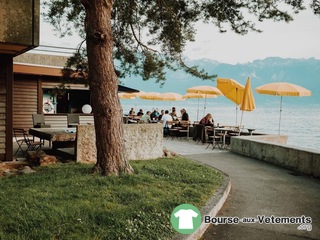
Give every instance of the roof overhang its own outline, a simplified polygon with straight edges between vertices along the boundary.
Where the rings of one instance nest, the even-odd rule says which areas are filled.
[[[16,56],[23,53],[28,51],[38,46],[34,46],[19,44],[1,43],[0,44],[0,54],[4,54]]]
[[[14,63],[13,66],[13,72],[16,74],[22,74],[33,75],[44,76],[61,77],[62,75],[62,67],[44,66],[42,66],[30,64]],[[127,87],[120,85],[118,85],[118,91],[121,92],[139,92],[139,90]]]
[[[32,75],[51,76],[61,77],[62,75],[62,69],[61,67],[43,66],[28,64],[14,63],[13,66],[13,71],[14,73]]]
[[[38,46],[40,37],[39,33],[40,11],[40,0],[30,0],[26,1],[16,0],[0,0],[0,25],[1,23],[0,32],[0,54],[3,54],[16,56],[21,54]]]
[[[141,92],[139,90],[127,87],[120,85],[118,85],[118,92],[126,92],[130,93],[137,92]]]

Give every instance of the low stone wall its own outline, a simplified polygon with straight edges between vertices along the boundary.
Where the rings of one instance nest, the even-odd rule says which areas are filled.
[[[231,151],[247,156],[268,162],[284,167],[291,170],[316,177],[320,177],[320,151],[313,150],[309,149],[301,148],[294,146],[286,145],[287,140],[287,136],[280,135],[261,135],[257,136],[233,137],[231,141]]]
[[[163,133],[162,124],[124,124],[125,148],[127,159],[132,160],[142,160],[153,159],[157,158],[162,157],[163,153]],[[88,163],[95,163],[96,161],[95,131],[93,125],[79,125],[77,128],[77,148],[76,152],[77,156],[77,162]]]

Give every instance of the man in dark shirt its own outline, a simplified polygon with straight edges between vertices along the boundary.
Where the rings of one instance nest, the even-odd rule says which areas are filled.
[[[137,116],[143,116],[144,114],[142,109],[141,108],[137,114]]]
[[[181,120],[184,121],[189,121],[189,117],[188,113],[187,113],[185,108],[184,108],[182,109],[181,110],[181,115],[182,113]]]

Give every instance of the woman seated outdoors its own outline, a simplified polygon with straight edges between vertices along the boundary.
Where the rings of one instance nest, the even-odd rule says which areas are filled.
[[[198,125],[196,125],[194,129],[194,133],[193,140],[196,141],[202,141],[202,143],[205,143],[207,140],[206,131],[205,127],[208,126],[212,127],[214,126],[214,122],[211,114],[209,113],[201,119]]]
[[[211,114],[209,112],[207,115],[200,120],[200,124],[202,124],[206,126],[214,126],[214,121]]]

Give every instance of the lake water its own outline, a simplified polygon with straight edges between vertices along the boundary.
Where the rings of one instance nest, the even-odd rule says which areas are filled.
[[[292,105],[283,105],[281,116],[281,120],[280,135],[288,135],[288,145],[298,146],[315,150],[320,150],[320,103],[318,104],[311,104],[304,106],[290,104]],[[181,108],[186,108],[192,122],[193,121],[197,120],[197,114],[199,121],[206,113],[210,112],[213,115],[215,122],[221,125],[240,125],[242,111],[236,111],[236,106],[231,103],[220,103],[208,100],[205,107],[203,98],[199,102],[199,106],[197,99],[188,100],[179,102],[179,101],[172,102],[164,101],[153,101],[147,100],[136,99],[132,100],[121,100],[124,113],[128,113],[131,107],[134,107],[136,112],[141,108],[145,111],[150,110],[154,108],[170,110],[173,105],[179,112]],[[279,103],[269,103],[266,105],[259,104],[255,110],[251,112],[243,112],[242,123],[245,132],[249,128],[255,129],[255,132],[273,134],[278,134],[280,110]]]

